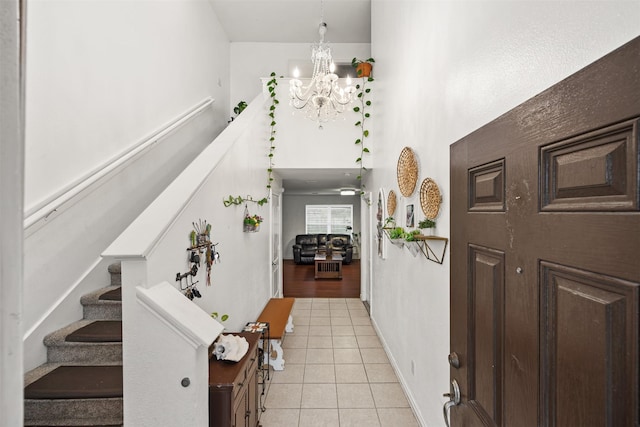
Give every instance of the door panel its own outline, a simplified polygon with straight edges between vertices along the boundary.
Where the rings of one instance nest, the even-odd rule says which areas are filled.
[[[548,391],[543,392],[543,410],[550,426],[583,425],[614,426],[631,425],[630,415],[634,410],[633,404],[636,391],[633,387],[634,382],[627,379],[626,374],[636,372],[637,350],[633,348],[638,332],[634,313],[638,314],[638,286],[634,283],[550,263],[542,262],[540,271],[542,311],[541,325],[542,337],[542,353],[546,355],[542,364],[542,376],[549,381]]]
[[[462,404],[451,409],[452,425],[517,426],[599,426],[638,425],[640,286],[640,190],[639,146],[640,100],[640,37],[476,131],[451,146],[451,351],[459,355],[460,365],[451,367],[451,378],[460,383]]]
[[[502,407],[502,342],[504,278],[504,252],[481,247],[474,245],[469,246],[471,273],[468,292],[469,296],[470,317],[472,321],[470,325],[469,347],[473,362],[470,366],[471,376],[469,386],[469,399],[475,402],[475,411],[488,419],[499,425],[501,421]]]

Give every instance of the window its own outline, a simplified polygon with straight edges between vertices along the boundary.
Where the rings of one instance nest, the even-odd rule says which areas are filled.
[[[327,234],[331,233],[344,234],[351,234],[353,223],[353,205],[306,205],[306,234]]]

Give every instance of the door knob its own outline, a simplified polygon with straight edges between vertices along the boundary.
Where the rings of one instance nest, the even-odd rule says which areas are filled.
[[[446,426],[449,427],[449,420],[450,408],[454,406],[459,405],[461,401],[461,397],[460,388],[458,383],[456,379],[453,379],[451,382],[450,392],[442,395],[445,397],[449,397],[450,400],[446,402],[443,407],[443,414]]]
[[[458,369],[460,366],[460,361],[458,356],[456,352],[451,352],[448,357],[448,361],[451,367]]]

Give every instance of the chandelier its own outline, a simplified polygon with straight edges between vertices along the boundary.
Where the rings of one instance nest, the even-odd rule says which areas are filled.
[[[300,79],[297,67],[294,71],[294,78],[290,80],[290,93],[291,99],[290,103],[294,108],[304,111],[306,117],[317,122],[321,130],[322,123],[335,118],[340,113],[345,111],[348,104],[352,102],[356,89],[351,86],[351,79],[347,76],[345,88],[340,87],[333,62],[330,48],[324,39],[328,24],[322,22],[319,26],[320,41],[312,45],[312,52],[311,59],[313,63],[313,73],[310,83],[305,87]]]

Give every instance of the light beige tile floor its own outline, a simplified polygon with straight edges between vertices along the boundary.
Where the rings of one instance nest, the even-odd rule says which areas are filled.
[[[339,299],[305,298],[296,300],[293,310],[294,333],[287,334],[283,343],[285,366],[283,371],[271,371],[264,398],[265,412],[261,414],[260,423],[264,427],[418,427],[417,422],[390,363],[372,326],[365,307],[359,299]]]

